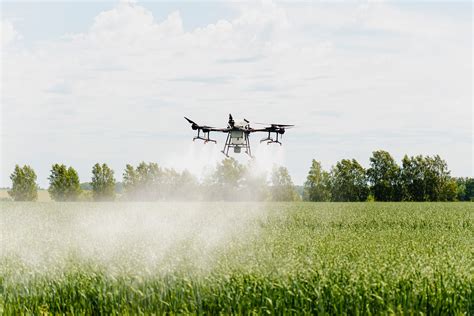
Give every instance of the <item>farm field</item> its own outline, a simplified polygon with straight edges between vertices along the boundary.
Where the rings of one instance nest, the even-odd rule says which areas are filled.
[[[474,314],[474,208],[472,203],[87,203],[24,203],[2,202],[0,206],[0,314],[10,315],[52,313],[85,314],[238,313],[293,313],[368,314],[372,313],[447,314]]]
[[[37,191],[38,193],[38,202],[50,202],[52,201],[47,190],[43,189],[41,189]],[[2,199],[11,200],[11,198],[9,194],[8,193],[8,189],[0,189],[0,202]]]

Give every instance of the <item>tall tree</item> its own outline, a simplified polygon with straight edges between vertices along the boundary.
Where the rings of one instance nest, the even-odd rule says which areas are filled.
[[[219,164],[218,164],[215,175],[216,182],[225,186],[228,186],[232,188],[238,188],[241,184],[244,172],[245,172],[245,167],[233,158],[226,158]]]
[[[330,174],[322,169],[321,163],[313,159],[306,181],[304,185],[304,190],[303,199],[310,201],[329,201],[331,198],[331,183]]]
[[[474,201],[474,178],[465,178],[465,188],[463,201]]]
[[[409,157],[405,155],[402,160],[402,169],[401,176],[403,192],[403,199],[409,201],[426,201],[427,199],[426,195],[425,180],[425,165],[426,163],[424,157],[421,155]]]
[[[279,167],[274,167],[272,173],[271,178],[271,182],[272,186],[271,189],[272,201],[294,201],[299,200],[299,196],[295,189],[294,185],[287,169],[287,168],[281,166]]]
[[[402,161],[402,181],[404,196],[404,200],[415,201],[450,201],[456,199],[457,188],[457,184],[450,176],[450,171],[448,170],[447,163],[437,155],[432,157],[428,156],[424,157],[420,155],[413,157],[409,157],[405,155]]]
[[[176,186],[177,190],[174,194],[175,199],[184,200],[186,201],[191,200],[197,200],[200,196],[201,193],[198,179],[187,170],[183,170],[177,179],[177,183]]]
[[[474,178],[466,178],[465,187],[466,188],[465,191],[464,200],[467,201],[474,201]]]
[[[115,199],[115,184],[114,171],[108,167],[108,165],[104,163],[101,166],[98,162],[93,166],[92,173],[92,182],[91,182],[93,198],[96,201],[111,201]]]
[[[150,201],[159,199],[163,196],[160,191],[161,187],[163,170],[155,163],[148,163],[142,162],[135,168],[127,163],[123,176],[124,181],[123,182],[125,194],[128,199]]]
[[[181,174],[175,170],[171,168],[167,168],[162,171],[162,178],[160,182],[160,191],[162,199],[171,200],[179,199],[179,190],[180,180]]]
[[[400,201],[402,198],[401,179],[400,168],[392,157],[388,152],[381,150],[375,151],[370,159],[370,167],[367,171],[367,177],[370,184],[370,189],[376,201]]]
[[[37,177],[34,171],[30,166],[26,165],[19,167],[19,165],[16,165],[14,170],[10,177],[12,181],[12,189],[7,193],[12,197],[14,201],[33,201],[37,200],[37,192],[38,186],[36,182]]]
[[[456,179],[450,177],[450,178],[446,180],[442,187],[439,200],[442,201],[455,201],[459,199],[457,199],[458,191],[458,185]]]
[[[343,159],[334,166],[331,171],[332,183],[332,200],[337,201],[366,201],[369,193],[368,185],[367,185],[365,169],[354,159],[351,160]]]
[[[450,171],[448,169],[447,162],[438,155],[432,157],[428,156],[425,159],[425,185],[426,193],[428,200],[433,201],[452,201],[455,199],[457,188],[457,183],[453,181],[450,175]]]
[[[133,166],[129,164],[127,164],[124,171],[123,176],[123,180],[122,184],[123,188],[123,191],[125,195],[128,199],[132,199],[135,195],[136,187],[136,185],[138,181],[138,176]]]
[[[245,167],[233,158],[227,158],[217,164],[216,170],[206,179],[205,183],[206,195],[213,200],[238,200],[242,198],[241,194],[245,169]]]
[[[470,178],[466,177],[467,178],[458,178],[456,179],[457,185],[457,199],[460,201],[469,201],[474,200],[474,178]]]
[[[76,201],[79,197],[81,193],[79,178],[77,173],[75,169],[71,167],[67,168],[64,164],[54,164],[52,167],[50,176],[48,177],[50,184],[48,191],[53,200],[58,201]]]

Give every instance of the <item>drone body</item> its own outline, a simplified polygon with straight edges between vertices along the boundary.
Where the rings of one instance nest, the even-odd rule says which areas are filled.
[[[240,153],[244,149],[246,154],[247,154],[251,157],[251,152],[249,138],[249,134],[256,132],[267,132],[268,136],[259,142],[276,143],[282,145],[279,139],[279,135],[285,134],[285,129],[288,128],[293,127],[293,125],[281,124],[264,124],[269,126],[262,128],[254,128],[250,127],[250,122],[246,119],[242,122],[236,123],[230,113],[227,128],[216,128],[208,126],[202,126],[185,117],[186,120],[191,124],[191,128],[198,131],[197,136],[193,138],[193,142],[197,139],[205,141],[203,143],[212,142],[217,143],[216,140],[210,139],[209,135],[211,131],[227,133],[227,138],[222,153],[228,157],[229,150],[233,147],[234,153]],[[271,138],[273,132],[275,135],[275,139]],[[201,131],[203,132],[203,136],[200,135]],[[261,124],[260,122],[255,124]]]

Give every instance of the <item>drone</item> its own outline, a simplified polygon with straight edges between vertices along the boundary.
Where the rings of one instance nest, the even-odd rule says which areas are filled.
[[[191,125],[192,130],[197,130],[197,136],[193,138],[193,141],[198,140],[202,140],[205,144],[209,142],[217,143],[217,141],[210,138],[210,132],[218,132],[227,133],[227,138],[222,153],[229,158],[229,150],[233,148],[234,153],[240,153],[244,149],[246,154],[252,157],[249,139],[250,134],[256,132],[264,132],[268,133],[267,137],[260,140],[260,143],[265,142],[269,144],[273,143],[282,145],[281,141],[280,141],[286,129],[293,127],[295,125],[281,124],[254,123],[261,125],[268,125],[262,128],[254,128],[250,127],[250,122],[244,118],[243,122],[236,123],[230,113],[227,128],[217,128],[204,125],[200,125],[188,118],[184,117]]]

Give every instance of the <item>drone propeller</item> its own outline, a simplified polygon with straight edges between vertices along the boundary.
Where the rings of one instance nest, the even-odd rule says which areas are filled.
[[[273,127],[290,128],[296,126],[294,125],[284,124],[268,123],[253,123],[256,124],[261,125],[265,125]]]
[[[231,114],[229,114],[229,120],[228,122],[229,126],[233,128],[235,124],[235,122]]]
[[[186,117],[183,117],[191,124],[196,124],[197,125],[195,122]]]
[[[201,126],[196,123],[188,118],[187,117],[183,117],[191,124],[192,124],[192,129],[194,130],[199,129],[205,131],[203,132],[207,132],[209,129],[213,129],[216,127],[208,126]]]

